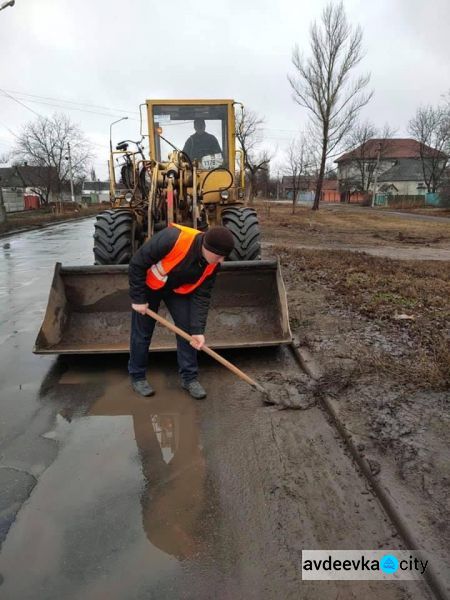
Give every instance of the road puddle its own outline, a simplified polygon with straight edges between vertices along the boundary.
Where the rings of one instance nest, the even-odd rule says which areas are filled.
[[[48,380],[40,402],[61,403],[54,427],[42,436],[60,443],[58,457],[40,478],[28,502],[22,509],[5,542],[0,560],[0,571],[4,578],[2,593],[10,591],[17,597],[30,598],[39,590],[54,597],[68,597],[64,591],[69,581],[77,591],[73,597],[125,597],[143,586],[148,590],[160,590],[163,598],[169,589],[178,589],[188,572],[193,576],[210,555],[208,540],[214,521],[210,516],[213,499],[206,491],[206,464],[201,450],[198,405],[180,388],[174,365],[149,375],[157,394],[151,398],[142,398],[132,391],[125,368],[104,368],[107,360],[91,359],[90,363],[75,364],[64,371],[55,369],[53,386]],[[27,567],[27,578],[22,578],[20,565]]]
[[[205,461],[201,453],[196,406],[183,390],[179,389],[178,382],[173,383],[160,373],[156,373],[151,376],[151,381],[156,390],[156,397],[143,398],[132,392],[127,376],[107,387],[104,394],[91,407],[88,418],[95,417],[130,416],[133,421],[134,436],[141,464],[144,484],[140,499],[143,528],[150,542],[164,552],[181,560],[197,555],[201,549],[201,542],[196,533],[204,502]]]

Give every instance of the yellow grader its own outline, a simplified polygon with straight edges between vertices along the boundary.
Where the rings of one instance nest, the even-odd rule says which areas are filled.
[[[149,154],[146,158],[141,142],[123,141],[110,151],[110,207],[96,216],[94,236],[94,266],[65,267],[57,263],[45,317],[34,347],[35,353],[87,353],[128,352],[130,301],[128,297],[127,266],[135,250],[155,233],[172,223],[180,223],[203,231],[214,225],[225,225],[234,235],[235,247],[229,261],[223,264],[214,290],[206,334],[209,346],[217,348],[266,346],[289,342],[291,338],[284,285],[277,262],[261,260],[260,230],[255,209],[244,205],[245,185],[243,152],[236,148],[235,107],[239,104],[231,100],[148,100],[146,104]],[[169,333],[157,327],[150,350],[175,350],[175,341]]]
[[[202,230],[218,224],[228,227],[235,237],[235,250],[230,260],[254,260],[260,258],[260,235],[256,211],[244,205],[244,159],[242,151],[236,149],[234,102],[230,100],[153,100],[146,103],[149,135],[150,158],[146,161],[140,143],[132,142],[137,148],[129,150],[130,142],[120,142],[110,156],[110,187],[111,209],[98,215],[95,230],[94,254],[96,264],[125,264],[143,241],[172,222],[183,224]],[[120,163],[120,184],[116,183],[115,164]]]

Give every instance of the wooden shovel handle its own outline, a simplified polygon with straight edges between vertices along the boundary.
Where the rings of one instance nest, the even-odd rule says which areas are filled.
[[[264,388],[238,368],[213,350],[206,345],[205,345],[200,349],[202,350],[242,379],[262,393],[265,394],[266,392]],[[147,308],[146,310],[146,314],[176,334],[182,337],[191,343],[194,341],[191,335],[190,335],[152,310]]]

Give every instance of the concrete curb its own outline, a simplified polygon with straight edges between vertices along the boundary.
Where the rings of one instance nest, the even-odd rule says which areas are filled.
[[[323,410],[329,417],[348,449],[351,455],[373,491],[388,517],[395,527],[406,548],[411,550],[420,551],[421,549],[410,526],[398,509],[388,491],[372,472],[369,464],[366,459],[359,451],[345,425],[340,419],[329,398],[325,395],[321,395],[320,400]],[[290,346],[294,356],[302,370],[313,379],[317,381],[324,372],[307,348],[301,346],[295,339]],[[444,582],[431,564],[424,577],[434,596],[439,600],[446,600],[448,591]]]

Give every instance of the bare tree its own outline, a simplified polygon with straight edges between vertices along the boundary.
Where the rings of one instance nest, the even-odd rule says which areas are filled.
[[[347,147],[351,149],[351,158],[347,166],[358,175],[352,175],[346,178],[346,183],[352,187],[357,191],[364,192],[368,192],[373,184],[378,163],[386,156],[391,148],[391,141],[396,132],[387,124],[381,129],[377,128],[374,124],[369,121],[355,123],[346,138]],[[374,150],[377,155],[377,160],[374,160]]]
[[[79,127],[70,121],[68,116],[56,113],[49,118],[39,116],[36,120],[25,125],[17,138],[13,154],[15,161],[26,165],[37,167],[36,176],[35,190],[40,196],[44,204],[48,203],[50,191],[56,191],[59,197],[63,186],[69,179],[69,162],[67,158],[68,146],[70,142],[71,150],[73,177],[75,181],[81,181],[87,172],[89,163],[92,158],[92,153],[90,145]]]
[[[249,184],[248,196],[251,205],[258,190],[258,180],[265,181],[265,180],[269,173],[269,167],[272,157],[267,150],[263,150],[256,154],[246,155],[246,166]]]
[[[302,135],[299,139],[294,139],[290,144],[287,153],[287,164],[285,172],[292,182],[293,195],[292,210],[292,214],[295,214],[296,199],[301,187],[301,181],[308,173],[312,165],[310,153],[305,139]]]
[[[350,82],[351,71],[361,60],[363,55],[362,44],[362,30],[359,26],[353,29],[348,23],[343,3],[334,5],[330,2],[323,10],[320,24],[314,23],[310,31],[310,47],[311,55],[307,58],[302,57],[298,48],[294,49],[292,59],[296,75],[287,77],[292,87],[294,100],[301,106],[309,110],[314,137],[321,147],[319,172],[317,180],[313,210],[318,210],[327,160],[337,149],[354,124],[360,109],[368,103],[373,94],[364,92],[371,75],[361,76]]]
[[[248,189],[248,196],[250,204],[252,203],[256,193],[258,174],[261,170],[268,172],[268,168],[271,158],[267,150],[257,151],[257,148],[262,139],[262,126],[265,120],[254,111],[242,107],[242,111],[237,111],[236,116],[236,137],[244,154],[245,167],[248,177],[249,184]]]
[[[414,117],[410,120],[408,128],[411,135],[419,142],[420,148],[420,155],[424,180],[427,187],[428,192],[436,192],[438,189],[445,172],[449,157],[450,151],[450,102],[445,105],[434,107],[430,106],[420,107],[417,111]]]

